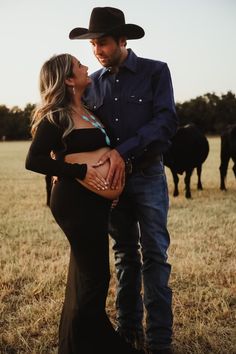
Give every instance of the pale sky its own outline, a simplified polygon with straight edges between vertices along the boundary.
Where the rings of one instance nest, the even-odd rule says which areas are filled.
[[[10,108],[16,105],[22,108],[28,103],[37,103],[39,99],[38,82],[39,71],[43,63],[53,55],[67,52],[77,57],[81,62],[89,67],[89,74],[101,67],[93,54],[89,40],[69,40],[68,35],[71,29],[75,27],[83,27],[88,28],[90,15],[93,8],[97,6],[110,6],[119,8],[125,13],[126,23],[138,24],[145,29],[145,37],[138,40],[128,40],[128,46],[139,56],[163,61],[168,63],[172,76],[175,97],[175,101],[180,103],[208,92],[220,95],[230,90],[236,94],[236,0],[121,0],[117,1],[91,0],[0,0],[0,105],[4,104]]]

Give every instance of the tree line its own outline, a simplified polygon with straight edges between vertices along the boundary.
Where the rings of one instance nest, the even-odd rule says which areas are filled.
[[[176,103],[176,107],[180,122],[180,125],[183,125],[193,123],[200,128],[203,133],[208,135],[212,134],[219,135],[225,128],[228,124],[236,124],[236,95],[230,91],[226,93],[219,96],[214,93],[207,93],[203,95],[182,103]],[[32,113],[36,105],[28,103],[23,110],[16,106],[12,108],[9,108],[4,105],[0,105],[0,140],[27,140],[31,138],[30,129],[30,125]]]

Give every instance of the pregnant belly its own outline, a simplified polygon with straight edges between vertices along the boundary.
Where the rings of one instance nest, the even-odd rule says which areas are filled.
[[[71,163],[75,163],[92,165],[97,163],[102,155],[106,152],[110,150],[110,148],[106,147],[94,151],[78,153],[69,154],[65,156],[65,161]],[[113,200],[119,197],[119,196],[123,190],[124,186],[124,184],[119,186],[117,190],[113,190],[109,188],[106,190],[98,190],[89,185],[82,180],[77,179],[78,182],[88,189],[103,197]],[[96,167],[96,168],[101,175],[105,178],[106,178],[109,170],[109,166],[110,164],[107,160],[103,165]]]

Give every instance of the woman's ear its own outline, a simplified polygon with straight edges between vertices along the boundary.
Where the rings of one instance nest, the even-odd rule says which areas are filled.
[[[65,83],[66,85],[71,87],[74,86],[74,81],[72,77],[70,78],[65,79]]]

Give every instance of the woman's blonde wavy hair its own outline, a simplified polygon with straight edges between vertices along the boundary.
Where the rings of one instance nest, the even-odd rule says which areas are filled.
[[[45,62],[40,70],[39,81],[40,94],[41,98],[41,103],[37,105],[32,115],[31,132],[33,137],[41,121],[46,118],[52,123],[64,128],[63,139],[73,129],[74,125],[71,115],[72,111],[71,106],[72,101],[71,94],[68,87],[64,81],[68,78],[73,77],[73,56],[67,53],[65,54],[55,55]]]

